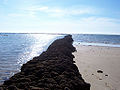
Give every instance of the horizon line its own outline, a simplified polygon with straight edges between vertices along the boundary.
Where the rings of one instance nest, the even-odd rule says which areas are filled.
[[[62,35],[75,34],[85,34],[98,35],[120,35],[120,34],[114,33],[51,33],[39,32],[0,32],[0,34],[47,34],[58,35]]]

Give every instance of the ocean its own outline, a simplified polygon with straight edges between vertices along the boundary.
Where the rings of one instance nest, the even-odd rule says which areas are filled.
[[[66,35],[54,34],[30,34],[8,33],[0,33],[0,84],[1,84],[10,77],[16,73],[20,71],[20,67],[25,63],[30,60],[34,57],[39,55],[48,48],[49,45],[55,40],[61,38],[62,38]],[[120,47],[120,35],[104,35],[86,34],[72,34],[74,41],[73,45],[77,44],[86,45],[90,45],[105,46],[116,47]]]
[[[62,35],[58,35],[42,34],[17,34],[11,33],[13,34],[5,33],[1,33],[0,36],[0,83],[2,83],[10,77],[16,73],[20,71],[20,67],[25,63],[30,60],[34,57],[39,55],[44,51],[45,51],[50,44],[56,39],[58,38],[62,38],[64,36]]]
[[[88,45],[103,46],[116,47],[120,47],[120,35],[109,35],[95,34],[73,34],[73,38],[75,42],[73,43],[75,44]]]

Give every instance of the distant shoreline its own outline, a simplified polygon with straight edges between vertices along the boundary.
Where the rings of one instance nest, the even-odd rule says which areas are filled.
[[[89,39],[88,42],[83,42],[85,41],[79,42],[78,43],[75,39],[74,41],[76,41],[73,43],[78,44],[80,43],[82,45],[89,45],[98,46],[102,46],[115,47],[120,47],[120,40],[119,43],[114,42],[116,43],[115,44],[110,42],[107,42],[107,41],[100,43],[102,42],[94,42],[94,40],[89,42]],[[35,34],[42,34],[45,35],[43,34],[54,35],[65,35],[63,36],[68,35],[70,34],[60,33],[2,33],[4,32],[0,33],[0,36],[9,36],[7,34],[11,35],[12,34],[32,34],[30,35]],[[120,37],[120,35],[116,35],[102,34],[71,34],[74,36],[75,35],[79,35],[77,36],[81,35],[82,36],[78,38],[82,39],[80,38],[82,37],[87,37],[86,36],[90,37],[88,36],[92,37],[93,35],[93,37],[97,36],[104,36],[108,38],[109,38],[111,36],[118,38],[116,36]],[[118,41],[120,39],[119,37]],[[97,39],[99,39],[98,37]],[[91,38],[90,40],[92,40]],[[101,38],[102,38],[103,37],[101,37]],[[88,38],[86,38],[86,39],[87,39]],[[109,37],[108,37],[108,36],[109,36]]]
[[[106,47],[113,47],[120,48],[120,44],[112,44],[100,43],[88,43],[84,42],[80,42],[78,43],[74,43],[74,45],[82,45],[89,46],[93,46]]]
[[[69,34],[59,33],[11,33],[7,32],[9,33],[0,32],[0,34],[44,34],[57,35],[67,35]]]
[[[0,34],[45,34],[58,35],[67,35],[72,34],[72,35],[76,34],[80,35],[78,34],[83,35],[112,35],[112,36],[116,35],[120,36],[120,34],[105,34],[93,33],[44,33],[32,32],[31,33],[27,32],[23,33],[24,32],[0,32]]]

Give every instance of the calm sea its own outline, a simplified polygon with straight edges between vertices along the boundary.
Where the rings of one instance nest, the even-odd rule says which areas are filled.
[[[3,83],[3,81],[8,79],[10,77],[16,73],[20,71],[20,69],[21,65],[25,63],[29,60],[30,60],[34,57],[37,56],[45,50],[47,49],[47,48],[55,39],[63,37],[62,35],[58,35],[42,34],[13,34],[3,33],[1,34],[0,35],[0,83]]]
[[[89,45],[104,46],[116,47],[120,47],[120,35],[107,35],[93,34],[74,34],[73,36],[74,42],[75,40],[74,44]]]
[[[0,33],[0,83],[2,83],[10,77],[16,73],[20,71],[20,69],[21,65],[32,59],[34,57],[39,55],[45,50],[46,50],[49,45],[55,40],[59,38],[65,37],[64,36],[64,35],[40,34],[20,34]],[[94,45],[105,46],[120,47],[120,36],[118,35],[101,35],[83,34],[73,34],[74,44],[79,44],[79,43],[83,45]]]

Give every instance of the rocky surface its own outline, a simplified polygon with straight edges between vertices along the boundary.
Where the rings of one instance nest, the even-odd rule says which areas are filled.
[[[74,55],[73,57],[72,52],[74,52],[77,50],[73,47],[72,43],[73,43],[72,35],[68,35],[61,39],[56,40],[48,47],[47,51],[43,52],[40,56],[36,57],[29,61],[21,67],[21,72],[18,73],[13,76],[8,80],[4,82],[4,84],[0,86],[0,90],[90,90],[90,84],[86,83],[83,79],[77,67],[74,63],[76,63],[73,61]]]

